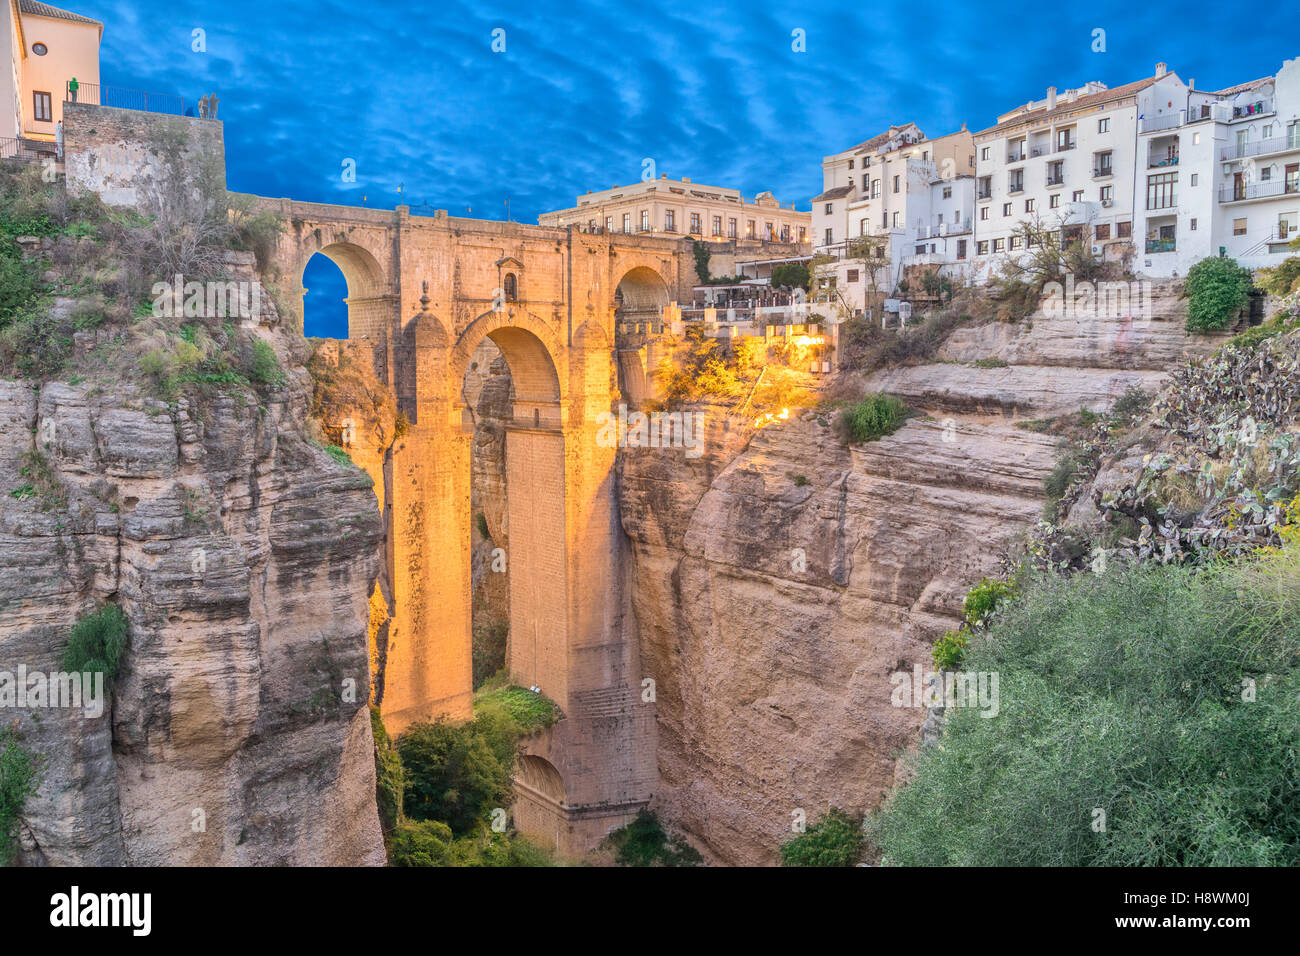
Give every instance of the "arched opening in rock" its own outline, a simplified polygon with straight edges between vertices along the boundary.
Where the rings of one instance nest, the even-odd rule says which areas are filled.
[[[642,266],[631,269],[619,282],[615,294],[616,322],[620,325],[626,323],[659,322],[663,307],[669,303],[668,287],[662,277],[652,268]]]
[[[316,253],[308,262],[303,274],[302,283],[304,288],[303,307],[303,330],[305,336],[341,339],[348,338],[347,282],[341,270],[329,257]]]
[[[562,848],[562,836],[567,825],[564,809],[566,803],[566,790],[561,775],[555,766],[543,758],[533,755],[522,755],[516,759],[514,776],[515,788],[514,821],[516,828],[557,850]]]

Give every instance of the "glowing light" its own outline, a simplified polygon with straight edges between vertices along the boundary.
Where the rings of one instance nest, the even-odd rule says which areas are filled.
[[[797,345],[804,346],[825,344],[825,337],[821,336],[815,336],[802,335],[794,337],[793,341]]]

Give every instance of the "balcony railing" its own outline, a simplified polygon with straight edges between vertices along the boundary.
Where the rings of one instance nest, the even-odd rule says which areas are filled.
[[[1240,145],[1235,144],[1223,148],[1221,152],[1221,160],[1225,161],[1277,152],[1300,150],[1300,132],[1294,132],[1286,136],[1271,137]]]
[[[991,198],[991,189],[982,189],[977,192],[976,200],[987,200]]]
[[[1148,168],[1155,168],[1175,166],[1179,164],[1179,157],[1175,155],[1173,156],[1166,156],[1162,158],[1158,158],[1154,156],[1149,157]]]
[[[11,160],[34,163],[40,162],[46,158],[56,158],[57,147],[53,142],[23,138],[0,138],[0,160]]]
[[[1046,180],[1046,185],[1050,187],[1053,186],[1059,186],[1064,184],[1064,179],[1063,175],[1049,175]]]
[[[1290,194],[1300,194],[1300,182],[1293,181],[1278,180],[1274,181],[1235,185],[1221,189],[1219,199],[1220,203],[1226,203],[1274,197]]]
[[[1015,195],[1024,191],[1024,187],[1023,182],[1016,182],[1018,183],[1013,183],[1008,186],[1008,194]]]
[[[1233,119],[1249,117],[1274,113],[1273,99],[1269,98],[1263,99],[1233,107],[1232,112]]]
[[[1051,148],[1049,144],[1041,144],[1031,147],[1030,152],[1030,157],[1038,157],[1051,152]]]
[[[1176,251],[1176,240],[1173,236],[1168,238],[1147,238],[1145,245],[1146,254],[1164,253]]]
[[[1013,163],[1022,161],[1026,158],[1024,151],[1009,151],[1007,157],[1007,163]]]
[[[1141,122],[1141,132],[1148,132],[1174,128],[1180,125],[1180,113],[1173,113],[1167,115],[1145,118]]]
[[[1108,177],[1113,175],[1113,166],[1106,165],[1108,166],[1098,166],[1093,168],[1093,178],[1099,178]]]
[[[190,112],[186,114],[187,106],[185,98],[177,94],[140,91],[82,83],[75,91],[65,87],[65,101],[81,103],[146,112],[180,115],[197,115],[198,109],[195,101],[189,101],[188,108]]]
[[[1056,150],[1057,152],[1075,149],[1077,146],[1077,138],[1076,140],[1072,140],[1062,143],[1058,143]]]

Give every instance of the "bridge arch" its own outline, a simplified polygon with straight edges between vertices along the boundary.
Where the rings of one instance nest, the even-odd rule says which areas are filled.
[[[568,396],[562,360],[563,350],[545,322],[523,311],[488,311],[480,316],[461,334],[452,352],[448,380],[458,391],[476,350],[483,338],[489,338],[500,350],[509,368],[513,386],[516,424],[555,428],[562,425],[562,407]]]
[[[381,338],[390,320],[394,298],[391,294],[391,285],[382,266],[372,253],[360,245],[345,241],[324,242],[319,240],[308,245],[297,272],[300,283],[312,257],[318,253],[329,259],[340,269],[347,286],[348,338]]]
[[[615,294],[616,322],[643,322],[657,320],[670,299],[668,283],[655,268],[645,265],[637,265],[627,270],[617,282]]]

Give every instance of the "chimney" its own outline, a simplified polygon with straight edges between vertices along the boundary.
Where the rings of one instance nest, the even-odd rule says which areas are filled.
[[[684,183],[689,184],[691,183],[691,179],[688,177],[683,177],[681,181]]]
[[[1192,78],[1188,80],[1188,88],[1191,92],[1195,90],[1195,80],[1196,79]]]
[[[1046,108],[1049,111],[1053,110],[1056,106],[1057,90],[1054,86],[1047,89]]]
[[[1156,77],[1163,77],[1167,72],[1167,64],[1163,62],[1158,62],[1156,65],[1156,71],[1155,73]]]

